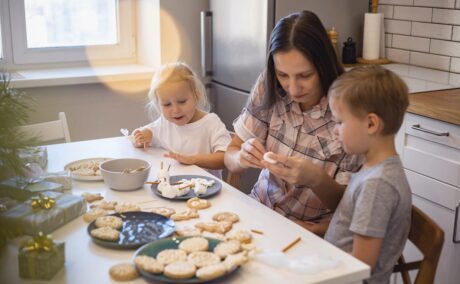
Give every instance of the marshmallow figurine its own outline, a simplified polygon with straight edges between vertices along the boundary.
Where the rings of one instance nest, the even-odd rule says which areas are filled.
[[[194,186],[194,191],[196,195],[201,195],[206,193],[207,189],[207,185],[204,184],[204,183],[197,181],[195,181]]]
[[[162,182],[158,185],[158,189],[164,197],[169,198],[171,199],[176,197],[178,193],[178,190],[176,189],[168,183],[166,182]]]
[[[165,169],[160,169],[160,170],[157,175],[157,179],[161,182],[166,181],[169,185],[170,181],[170,178],[169,171]]]

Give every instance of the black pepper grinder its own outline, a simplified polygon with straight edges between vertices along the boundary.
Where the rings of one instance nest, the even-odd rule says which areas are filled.
[[[345,64],[352,64],[356,63],[356,42],[353,41],[351,37],[348,37],[347,41],[342,44],[344,44],[342,52],[342,62]]]

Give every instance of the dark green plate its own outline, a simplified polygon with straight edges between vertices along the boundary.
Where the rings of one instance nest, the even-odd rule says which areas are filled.
[[[120,232],[120,238],[116,241],[108,241],[96,238],[90,235],[91,230],[96,229],[95,221],[91,222],[88,226],[87,232],[95,243],[105,247],[117,249],[135,249],[147,243],[171,236],[175,230],[175,225],[174,221],[159,214],[139,211],[140,212],[130,212],[110,214],[110,216],[115,216],[123,218],[123,226]]]
[[[173,237],[152,242],[143,246],[136,251],[133,258],[140,255],[145,255],[153,257],[156,257],[158,253],[166,249],[177,249],[181,241],[190,237]],[[172,279],[161,274],[158,275],[149,273],[142,270],[136,266],[137,269],[141,275],[143,277],[148,281],[155,283],[159,282],[176,283],[202,283],[217,280],[226,277],[236,271],[240,267],[238,266],[232,270],[221,276],[214,279],[205,280],[201,280],[195,277],[187,279]],[[216,239],[210,238],[206,238],[209,242],[208,251],[212,252],[217,244],[222,241]]]
[[[174,198],[171,199],[174,200],[187,200],[194,197],[205,198],[207,198],[219,193],[222,187],[222,184],[218,179],[206,176],[194,175],[176,175],[170,177],[170,183],[174,183],[179,181],[183,179],[185,179],[189,180],[193,178],[201,178],[209,180],[214,180],[215,183],[207,189],[206,193],[198,196],[195,193],[192,188],[187,194],[186,194],[182,196],[178,196]],[[165,197],[159,192],[157,188],[158,184],[152,184],[151,188],[154,194],[155,194],[160,197],[171,200],[170,198]]]

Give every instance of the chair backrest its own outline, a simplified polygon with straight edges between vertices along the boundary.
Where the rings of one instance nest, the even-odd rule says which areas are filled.
[[[411,282],[408,271],[418,269],[414,284],[423,284],[434,283],[437,266],[444,240],[444,231],[428,216],[417,207],[413,206],[412,209],[412,218],[410,232],[408,238],[421,252],[423,256],[423,260],[406,263],[402,255],[398,261],[398,264],[394,267],[394,272],[401,272],[404,284],[411,284]]]
[[[42,144],[51,141],[59,140],[63,139],[66,143],[71,142],[71,140],[68,126],[66,116],[64,112],[59,112],[58,120],[40,123],[22,126],[21,125],[20,130],[24,132],[33,137],[37,138],[39,143]]]

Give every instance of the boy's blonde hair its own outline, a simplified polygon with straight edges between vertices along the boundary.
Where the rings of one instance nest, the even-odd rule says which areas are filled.
[[[165,64],[157,71],[155,73],[152,79],[150,88],[148,95],[150,101],[147,107],[148,107],[153,117],[154,117],[161,113],[157,94],[158,90],[170,84],[181,82],[186,82],[194,94],[198,104],[198,108],[204,111],[209,111],[209,104],[204,86],[199,78],[185,62],[175,62],[173,63]]]
[[[356,67],[350,71],[343,74],[332,84],[328,93],[329,99],[337,99],[346,103],[352,113],[358,117],[363,117],[370,113],[375,113],[383,122],[382,135],[388,135],[397,133],[403,121],[404,115],[409,103],[408,98],[408,90],[406,85],[400,77],[391,71],[378,66]]]

